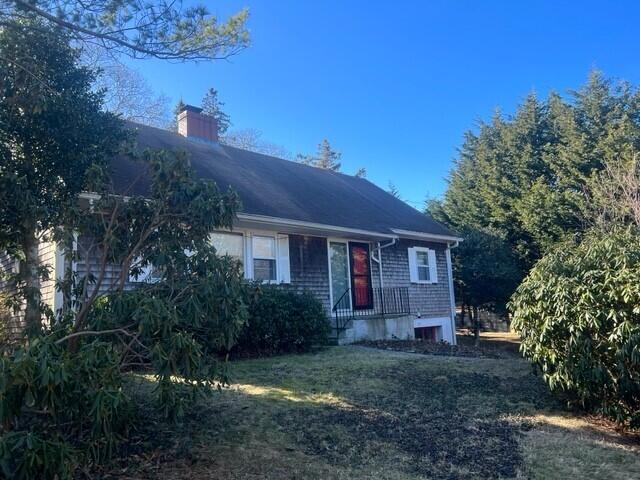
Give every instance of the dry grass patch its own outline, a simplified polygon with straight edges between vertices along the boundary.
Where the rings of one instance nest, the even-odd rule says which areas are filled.
[[[593,472],[619,472],[619,478],[631,478],[637,471],[634,446],[614,446],[614,441],[585,430],[586,421],[568,415],[525,361],[516,356],[497,359],[426,356],[351,346],[331,348],[312,354],[233,362],[233,385],[199,404],[181,426],[166,427],[150,421],[148,431],[139,433],[146,443],[111,473],[111,478],[226,479],[425,479],[566,478],[575,476],[593,478]]]
[[[530,417],[535,427],[525,435],[521,442],[525,461],[523,476],[535,479],[553,479],[584,478],[610,480],[640,478],[640,445],[636,436],[618,433],[609,426],[603,426],[585,418],[563,414],[540,414]]]

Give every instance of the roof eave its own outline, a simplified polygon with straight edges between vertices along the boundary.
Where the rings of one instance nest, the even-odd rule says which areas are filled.
[[[238,226],[256,228],[275,227],[279,229],[284,233],[296,233],[320,236],[347,236],[354,238],[381,239],[379,240],[398,238],[395,234],[331,225],[305,221],[276,217],[243,213],[238,213]]]
[[[454,242],[462,242],[464,238],[453,235],[445,235],[414,231],[392,228],[391,230],[395,233],[402,238],[424,240],[449,243]]]

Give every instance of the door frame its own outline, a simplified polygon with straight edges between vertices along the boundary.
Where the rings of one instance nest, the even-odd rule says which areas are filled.
[[[372,277],[371,266],[371,246],[369,242],[348,241],[348,248],[350,271],[351,301],[352,310],[371,310],[374,306]],[[366,305],[356,306],[354,278],[353,271],[353,256],[352,251],[353,247],[362,247],[366,248],[367,254],[367,266],[368,288],[368,302]]]
[[[333,292],[331,258],[331,243],[338,243],[346,245],[347,265],[347,283],[351,289],[351,265],[349,251],[349,240],[341,238],[327,237],[327,247],[328,269],[329,297],[330,295],[330,312],[332,312],[336,299],[334,299]],[[352,311],[353,307],[353,302],[349,294],[350,304],[349,309],[340,311]]]

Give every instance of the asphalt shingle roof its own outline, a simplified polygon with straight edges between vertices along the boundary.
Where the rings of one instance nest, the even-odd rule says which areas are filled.
[[[230,186],[239,193],[242,203],[242,213],[267,216],[391,234],[391,229],[400,229],[432,234],[454,236],[452,232],[428,216],[416,210],[387,192],[365,179],[308,166],[298,163],[224,145],[212,144],[185,138],[176,133],[156,128],[134,124],[139,148],[182,150],[188,152],[192,167],[203,178],[214,180],[222,191]],[[129,187],[133,179],[142,175],[143,179],[132,189],[131,194],[144,194],[149,185],[144,179],[144,165],[124,157],[113,159],[112,168],[113,179],[117,193],[122,193]]]

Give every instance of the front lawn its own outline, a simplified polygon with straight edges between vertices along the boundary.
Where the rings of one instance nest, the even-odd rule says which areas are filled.
[[[119,478],[220,479],[444,479],[467,478],[640,478],[640,448],[634,437],[624,437],[570,413],[548,393],[546,386],[532,374],[531,366],[514,354],[495,358],[470,358],[424,355],[354,346],[331,348],[312,354],[233,362],[234,385],[202,403],[182,426],[160,430],[150,424],[147,434],[153,437],[111,474]]]

